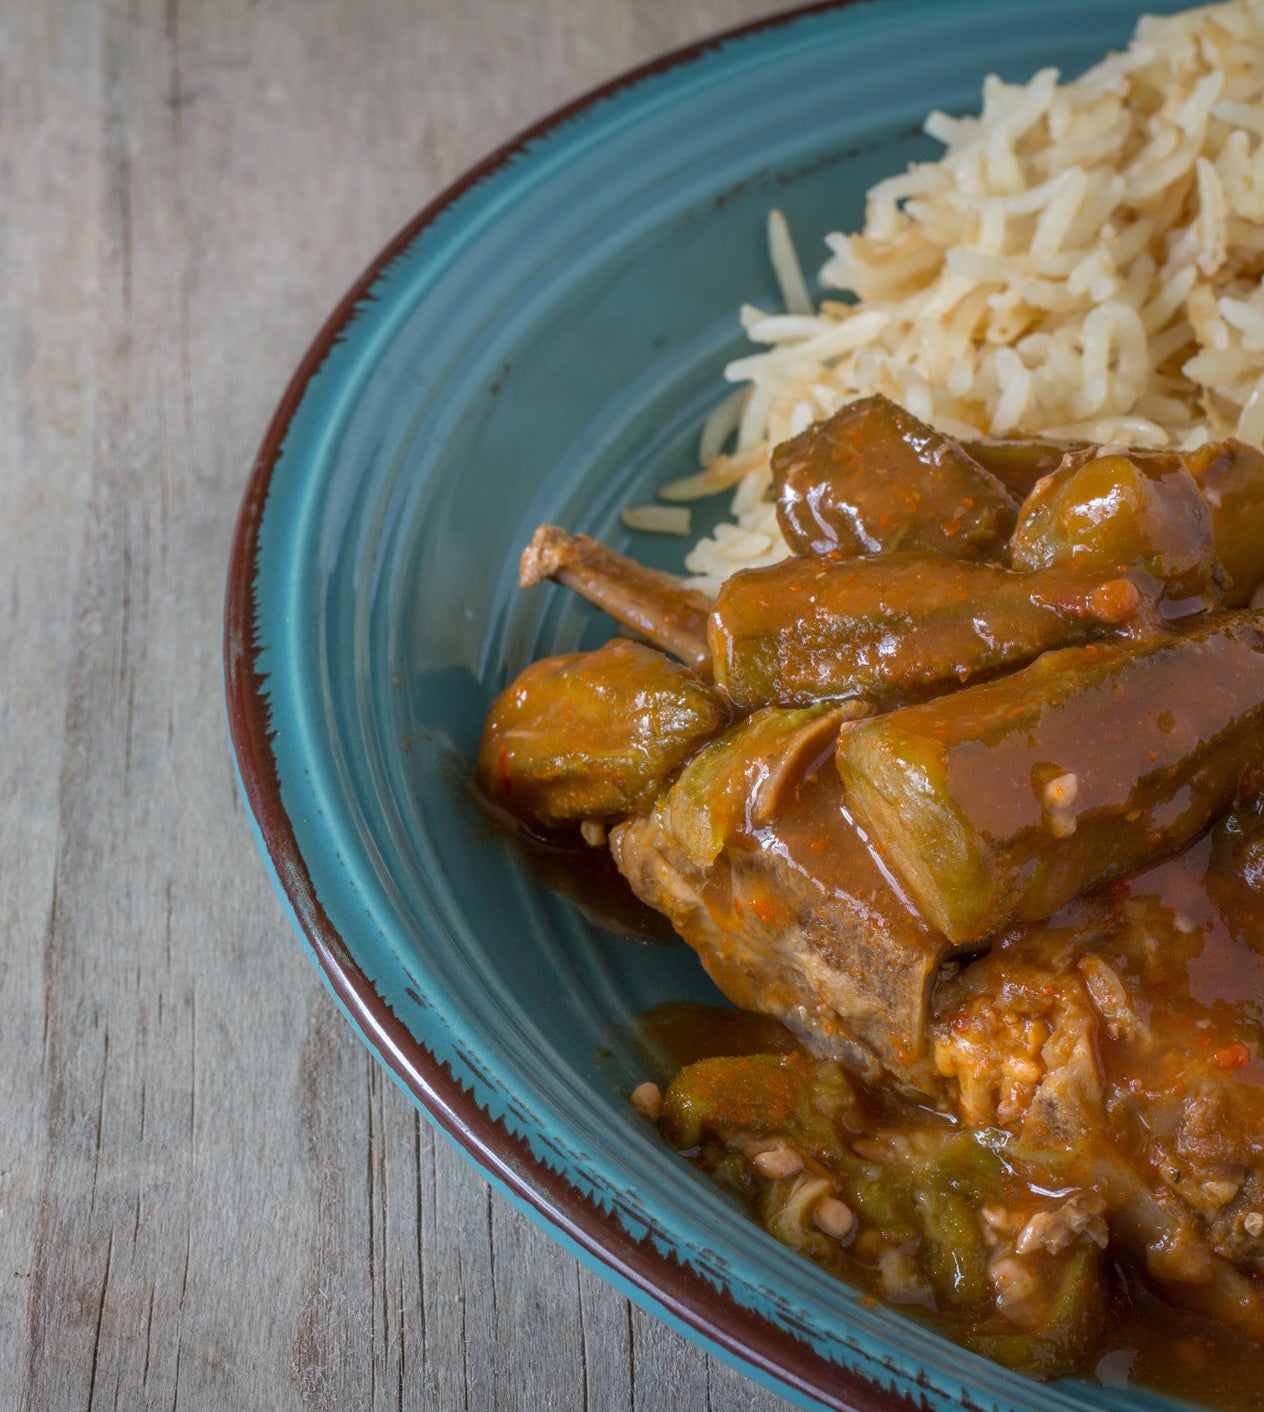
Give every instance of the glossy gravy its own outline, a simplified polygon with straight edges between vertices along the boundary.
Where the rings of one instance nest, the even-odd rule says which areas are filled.
[[[941,1018],[965,992],[971,969],[1050,961],[1051,956],[1082,952],[1090,944],[1108,958],[1138,997],[1144,1021],[1165,1040],[1140,1058],[1135,1044],[1102,1033],[1100,1063],[1115,1083],[1176,1104],[1201,1071],[1233,1075],[1235,1128],[1253,1152],[1264,1142],[1264,1062],[1254,1056],[1264,1035],[1264,899],[1256,889],[1264,880],[1254,819],[1246,819],[1239,830],[1224,822],[1183,854],[1071,904],[1042,927],[1025,929],[1001,939],[990,958],[968,964],[955,976],[950,962],[934,1003]],[[1140,1386],[1237,1412],[1264,1408],[1264,1346],[1204,1316],[1177,1308],[1159,1297],[1134,1268],[1115,1266],[1110,1307],[1102,1332],[1076,1372],[1107,1387]],[[734,1009],[666,1003],[642,1015],[631,1031],[649,1076],[664,1085],[681,1067],[707,1057],[795,1051],[796,1038],[775,1020]],[[952,1335],[951,1324],[925,1309],[903,1307],[902,1312]],[[899,1106],[889,1094],[867,1093],[868,1100],[889,1119]]]

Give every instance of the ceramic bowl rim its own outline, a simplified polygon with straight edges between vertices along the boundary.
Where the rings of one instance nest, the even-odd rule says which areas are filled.
[[[899,1392],[821,1354],[645,1238],[637,1239],[608,1211],[533,1154],[527,1142],[489,1114],[397,1017],[352,954],[317,897],[316,887],[282,799],[278,762],[272,746],[255,588],[259,575],[260,534],[274,473],[281,459],[287,434],[311,384],[374,286],[393,261],[471,189],[503,169],[537,142],[608,98],[699,59],[733,41],[786,28],[812,15],[851,8],[874,0],[821,0],[719,31],[626,70],[555,109],[505,141],[440,192],[381,249],[329,315],[302,357],[276,407],[250,469],[231,543],[224,612],[223,655],[229,732],[241,786],[272,869],[328,987],[351,1017],[368,1047],[440,1129],[546,1227],[553,1227],[594,1260],[700,1338],[785,1392],[843,1412],[891,1412],[916,1405]]]

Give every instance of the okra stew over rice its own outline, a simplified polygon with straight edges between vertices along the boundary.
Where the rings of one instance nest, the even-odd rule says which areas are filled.
[[[944,1329],[968,1347],[1028,1374],[1146,1381],[1230,1407],[1264,1402],[1264,612],[1264,254],[1264,3],[1239,2],[1140,22],[1131,45],[1068,85],[1046,70],[1020,86],[987,81],[980,117],[928,119],[946,153],[874,187],[861,233],[833,236],[814,308],[780,217],[769,224],[786,310],[742,310],[757,351],[727,369],[741,385],[704,430],[701,472],[662,489],[671,528],[694,497],[736,487],[732,519],[687,555],[692,582],[646,568],[585,536],[541,525],[521,558],[524,588],[547,577],[590,599],[635,634],[529,666],[495,701],[477,765],[483,795],[524,830],[611,857],[636,897],[667,917],[735,1008],[723,1017],[647,1018],[646,1078],[630,1097],[645,1118],[789,1248]]]

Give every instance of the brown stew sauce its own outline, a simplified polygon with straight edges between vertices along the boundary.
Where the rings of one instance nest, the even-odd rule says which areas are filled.
[[[1170,1027],[1175,1038],[1164,1054],[1181,1056],[1181,1072],[1216,1062],[1238,1035],[1259,1035],[1264,1027],[1264,907],[1239,860],[1229,860],[1224,824],[1182,854],[1070,906],[1046,924],[1053,935],[1124,907],[1146,916],[1149,929],[1165,922],[1167,947],[1159,955],[1161,1014],[1151,1012],[1146,1019]],[[1138,1386],[1235,1412],[1264,1408],[1264,1347],[1207,1317],[1173,1307],[1154,1292],[1130,1265],[1113,1267],[1111,1304],[1104,1331],[1076,1372],[1108,1387]],[[737,1009],[670,1003],[646,1011],[630,1029],[630,1036],[644,1060],[646,1076],[664,1085],[681,1067],[709,1057],[796,1052],[797,1039],[776,1020]],[[1236,1067],[1242,1102],[1264,1114],[1264,1062],[1256,1058]],[[1126,1047],[1104,1038],[1102,1063],[1116,1073],[1127,1060]],[[951,1326],[924,1309],[905,1307],[902,1312],[951,1334]],[[892,1097],[871,1093],[874,1103],[890,1112]],[[1162,1072],[1136,1076],[1143,1084],[1164,1082]],[[571,852],[567,865],[586,870],[588,861]],[[1014,937],[999,948],[1020,947],[1030,938]]]

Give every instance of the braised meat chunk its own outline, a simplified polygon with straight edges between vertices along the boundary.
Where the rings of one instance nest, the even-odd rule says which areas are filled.
[[[705,628],[710,605],[705,597],[664,573],[641,565],[585,535],[570,535],[554,525],[540,525],[522,554],[519,569],[519,585],[525,589],[549,578],[575,591],[621,623],[643,635],[652,644],[704,673],[710,668]]]
[[[1205,1310],[1258,1338],[1264,1335],[1264,1288],[1244,1273],[1264,1269],[1264,1062],[1258,1057],[1264,1033],[1264,913],[1245,897],[1241,856],[1231,843],[1259,833],[1254,811],[1241,813],[1184,853],[1110,890],[1082,899],[1040,925],[1018,928],[998,941],[988,956],[946,980],[936,995],[932,1031],[936,1066],[952,1085],[962,1118],[973,1127],[1003,1129],[1019,1152],[1053,1152],[1069,1178],[1108,1196],[1107,1218],[1115,1238],[1179,1304]]]
[[[786,541],[796,553],[861,555],[898,550],[924,550],[970,561],[1003,558],[1017,505],[1006,488],[961,447],[886,398],[879,395],[852,403],[774,450],[772,461],[778,516]]]
[[[838,1057],[869,1079],[893,1078],[907,1088],[933,1096],[941,1086],[930,1063],[928,1029],[931,986],[952,946],[910,909],[885,878],[843,809],[843,791],[831,758],[843,711],[770,710],[757,713],[707,746],[651,810],[616,827],[610,841],[616,862],[639,898],[666,914],[725,995],[742,1007],[775,1015],[819,1054]]]

